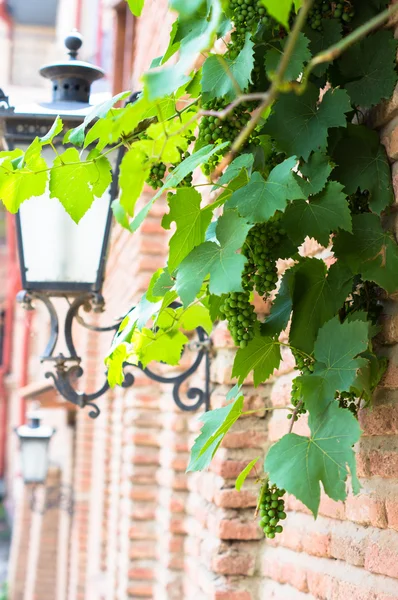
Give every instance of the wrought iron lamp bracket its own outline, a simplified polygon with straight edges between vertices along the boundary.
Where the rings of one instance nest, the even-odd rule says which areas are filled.
[[[107,379],[98,391],[88,394],[77,391],[74,386],[77,380],[83,375],[84,371],[81,365],[82,359],[77,353],[73,339],[73,325],[74,321],[86,329],[99,333],[117,331],[122,319],[110,326],[102,327],[87,323],[80,313],[80,309],[90,312],[99,313],[104,312],[105,304],[103,296],[98,293],[86,293],[78,295],[71,303],[66,295],[68,307],[64,320],[63,333],[64,340],[69,356],[55,353],[60,331],[59,318],[56,308],[49,294],[23,290],[18,294],[17,301],[27,310],[34,310],[36,301],[42,302],[48,311],[50,318],[50,335],[45,349],[41,357],[41,362],[49,362],[53,364],[53,370],[45,373],[46,377],[52,379],[59,394],[68,401],[81,408],[90,407],[89,417],[97,418],[101,411],[95,401],[109,390],[109,385]],[[127,367],[138,368],[151,379],[157,382],[172,385],[173,398],[177,406],[184,411],[194,411],[203,406],[207,412],[210,407],[210,363],[211,341],[202,327],[196,329],[197,340],[192,341],[187,345],[189,350],[197,354],[191,366],[177,375],[167,377],[156,373],[140,364],[136,365],[124,364],[125,376],[122,387],[127,388],[132,386],[135,382],[134,374],[126,370]],[[193,403],[184,401],[181,397],[181,388],[186,380],[197,371],[204,360],[205,370],[205,383],[204,390],[193,386],[186,391],[187,399],[197,401]],[[177,308],[178,303],[174,303]]]

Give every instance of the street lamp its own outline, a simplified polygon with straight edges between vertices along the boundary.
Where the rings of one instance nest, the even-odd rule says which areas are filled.
[[[81,407],[92,406],[91,417],[99,416],[99,409],[93,402],[108,389],[106,382],[99,392],[85,394],[77,391],[72,384],[83,373],[72,337],[72,324],[77,320],[81,325],[96,331],[117,331],[118,323],[106,328],[89,326],[78,313],[82,306],[86,311],[103,312],[105,303],[101,294],[112,220],[111,202],[116,198],[118,191],[118,172],[123,153],[119,152],[113,170],[112,183],[104,195],[95,199],[91,207],[78,224],[74,223],[58,201],[51,199],[48,192],[39,197],[33,197],[22,204],[16,216],[17,240],[23,290],[17,297],[25,308],[32,309],[35,299],[43,302],[49,311],[51,323],[51,335],[41,360],[54,363],[55,369],[45,375],[54,379],[54,385],[63,397]],[[73,31],[64,41],[70,58],[46,65],[40,69],[40,74],[52,82],[52,101],[11,108],[5,93],[0,92],[0,118],[4,123],[4,134],[9,150],[19,147],[25,151],[35,138],[48,132],[57,116],[61,117],[64,125],[64,133],[54,138],[53,145],[60,148],[65,130],[79,126],[93,107],[90,103],[91,84],[104,76],[103,70],[89,63],[79,60],[77,56],[83,40],[77,31]],[[55,354],[60,327],[58,314],[53,301],[56,296],[66,298],[68,303],[63,330],[68,356],[61,353]],[[43,146],[43,156],[49,165],[55,157],[50,146]],[[128,377],[126,385],[133,381]]]
[[[32,198],[22,204],[17,215],[17,225],[18,243],[23,290],[47,292],[54,296],[61,294],[76,295],[82,292],[100,293],[104,274],[105,258],[108,244],[111,222],[110,197],[115,190],[109,189],[102,198],[97,198],[90,209],[78,225],[73,222],[60,203],[50,198],[48,193],[39,197]],[[44,66],[40,70],[41,75],[51,81],[53,94],[52,101],[13,108],[9,106],[0,111],[0,117],[5,121],[5,137],[10,150],[16,147],[26,150],[36,136],[42,136],[47,132],[58,115],[62,118],[66,130],[79,126],[92,107],[89,102],[91,83],[103,77],[105,73],[99,68],[77,59],[77,54],[82,44],[82,38],[76,31],[64,40],[70,59]],[[55,155],[50,146],[44,146],[43,156],[50,165]],[[62,135],[55,138],[54,146],[62,146]],[[7,100],[4,96],[3,103]]]
[[[23,290],[17,297],[26,309],[32,310],[37,299],[45,304],[50,316],[50,337],[46,348],[41,357],[41,362],[52,362],[54,369],[46,373],[46,377],[53,379],[56,388],[63,398],[82,408],[90,407],[89,417],[95,418],[101,413],[95,401],[109,389],[107,380],[98,391],[86,394],[75,389],[76,380],[83,375],[82,358],[77,354],[72,333],[74,322],[94,332],[117,331],[121,321],[107,327],[97,327],[86,322],[79,312],[82,307],[86,312],[103,312],[105,303],[101,293],[112,220],[111,202],[117,197],[119,168],[124,152],[123,148],[118,151],[111,184],[103,197],[95,199],[91,207],[78,224],[74,223],[58,201],[50,198],[48,193],[23,202],[16,217],[18,246]],[[90,97],[91,84],[105,75],[102,69],[76,58],[83,40],[76,30],[64,40],[70,59],[41,67],[40,74],[52,81],[53,101],[14,108],[9,105],[8,97],[0,90],[0,121],[4,121],[5,137],[10,151],[16,147],[26,150],[36,137],[46,135],[58,115],[68,130],[81,124],[87,114],[91,112]],[[198,341],[192,347],[196,355],[192,365],[182,373],[166,378],[136,364],[147,376],[156,381],[173,385],[173,396],[176,403],[182,410],[195,410],[201,406],[209,407],[209,381],[210,341],[203,329],[197,328]],[[197,369],[205,358],[205,389],[191,388],[185,392],[191,403],[185,403],[180,396],[180,387]],[[64,298],[67,302],[63,328],[63,336],[68,355],[56,351],[60,329],[59,317],[53,298]],[[50,146],[43,146],[43,156],[50,165],[54,157]],[[123,387],[130,387],[135,382],[132,373],[126,373]],[[59,134],[52,142],[55,147],[62,145],[62,138]],[[137,94],[133,94],[129,101],[137,100]]]
[[[22,465],[22,475],[25,484],[41,484],[46,481],[48,468],[48,448],[50,440],[55,431],[54,429],[48,426],[41,425],[41,417],[40,412],[36,410],[32,410],[28,415],[28,423],[17,428],[16,432],[20,440],[21,457]]]

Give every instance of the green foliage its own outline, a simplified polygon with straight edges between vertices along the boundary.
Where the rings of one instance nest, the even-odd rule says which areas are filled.
[[[284,211],[288,201],[304,198],[303,192],[292,170],[297,162],[295,155],[274,168],[266,181],[258,171],[254,172],[248,184],[233,193],[227,204],[227,208],[236,208],[241,216],[246,218],[252,223],[267,221],[278,211]]]
[[[251,472],[257,463],[260,457],[256,457],[258,458],[253,459],[241,472],[237,478],[235,484],[235,486],[236,490],[240,491],[242,487],[248,476]]]
[[[390,233],[384,231],[376,214],[361,214],[353,217],[353,234],[343,232],[339,233],[334,244],[334,249],[338,258],[350,268],[352,272],[360,273],[365,280],[373,281],[391,293],[395,292],[398,287],[398,251],[396,242]]]
[[[14,213],[27,198],[48,192],[78,223],[96,198],[103,195],[112,178],[108,154],[126,149],[120,168],[119,195],[112,206],[117,222],[132,234],[139,228],[154,205],[168,191],[162,226],[171,230],[167,267],[156,272],[138,305],[126,316],[106,358],[109,385],[121,385],[126,362],[144,367],[154,360],[177,366],[191,331],[201,326],[210,334],[215,321],[225,319],[238,347],[232,373],[239,383],[226,397],[233,402],[202,416],[203,428],[192,449],[189,471],[207,468],[225,435],[244,413],[241,385],[265,383],[281,364],[281,346],[289,346],[297,364],[288,416],[291,420],[290,432],[268,450],[259,505],[264,532],[271,538],[281,530],[283,487],[317,513],[322,488],[334,500],[345,500],[348,474],[355,494],[358,490],[353,446],[361,433],[355,415],[359,406],[368,405],[387,364],[372,351],[372,337],[378,332],[379,287],[391,294],[398,290],[398,252],[395,238],[384,227],[393,196],[390,165],[378,135],[363,124],[363,110],[390,96],[397,82],[395,67],[396,43],[379,18],[377,32],[354,29],[383,10],[385,0],[354,0],[349,3],[317,2],[309,12],[307,3],[290,0],[169,0],[176,17],[164,55],[156,58],[143,78],[143,92],[123,109],[119,105],[130,93],[122,93],[93,108],[82,124],[65,134],[66,150],[57,150],[64,126],[59,116],[48,134],[35,140],[27,150],[0,151],[0,199]],[[334,253],[329,268],[321,258],[303,258],[301,244],[311,237]],[[252,294],[272,301],[271,312],[260,322]],[[295,421],[308,412],[311,434],[307,437],[292,433]],[[158,189],[137,213],[136,205],[147,181]],[[239,490],[259,459],[252,460],[238,477],[235,487]],[[127,0],[136,17],[143,10],[144,0]],[[47,165],[42,155],[43,147],[54,150],[54,162]],[[278,287],[281,259],[290,259]],[[198,178],[199,166],[210,181]],[[210,203],[203,190],[212,191]]]
[[[132,13],[136,16],[138,17],[140,16],[144,6],[145,2],[145,0],[126,0]]]
[[[342,58],[339,65],[340,71],[344,79],[346,88],[353,103],[362,107],[369,107],[392,95],[396,82],[396,73],[395,66],[397,47],[392,31],[383,30],[371,35],[349,49]]]
[[[312,56],[312,55],[308,47],[309,45],[309,39],[302,33],[300,33],[294,53],[286,70],[285,77],[286,80],[294,80],[298,78],[303,71],[304,66],[308,63]],[[273,40],[268,44],[272,48],[265,53],[265,66],[266,70],[271,76],[277,70],[278,64],[285,48],[287,38],[280,40]]]
[[[351,215],[346,199],[346,195],[342,192],[343,186],[336,182],[330,181],[320,193],[310,198],[309,201],[303,200],[298,200],[289,204],[283,219],[283,225],[292,241],[297,245],[301,244],[304,240],[306,236],[313,237],[324,246],[328,245],[330,233],[340,228],[351,232]]]
[[[352,109],[347,92],[341,89],[329,90],[324,94],[322,100],[319,104],[319,90],[315,85],[309,84],[305,92],[301,95],[291,93],[284,95],[276,102],[271,115],[264,128],[264,132],[276,139],[279,148],[289,155],[297,155],[307,160],[312,151],[325,150],[327,146],[328,130],[333,127],[346,127],[346,114]]]
[[[354,125],[350,124],[333,149],[332,156],[337,166],[332,176],[343,184],[347,194],[354,194],[358,188],[362,191],[368,191],[370,195],[369,202],[373,211],[379,214],[393,201],[393,195],[390,168],[384,147],[381,145],[378,134],[363,126]]]
[[[233,367],[232,376],[237,378],[240,384],[244,382],[249,374],[253,371],[253,375],[254,385],[257,386],[268,379],[273,372],[279,365],[281,360],[280,347],[278,343],[270,337],[261,336],[257,336],[247,344],[246,348],[242,348],[237,351]]]
[[[68,148],[65,152],[55,158],[51,172],[49,185],[50,189],[50,197],[58,199],[75,222],[79,222],[94,201],[94,197],[101,197],[109,186],[112,178],[111,173],[111,167],[107,158],[101,155],[93,157],[91,162],[81,161],[79,153],[76,148]]]
[[[201,83],[203,101],[207,102],[215,98],[225,98],[225,100],[231,100],[247,88],[251,80],[251,75],[254,65],[254,44],[249,34],[246,34],[246,39],[245,44],[238,56],[233,59],[216,54],[210,55],[203,64],[203,69]]]
[[[195,441],[191,451],[191,459],[187,471],[199,471],[207,468],[226,434],[241,415],[243,410],[243,404],[244,398],[240,394],[234,402],[222,408],[216,409],[201,415],[201,420],[204,424],[201,430],[201,433]]]
[[[355,455],[352,446],[358,441],[360,434],[360,428],[355,418],[348,411],[341,409],[331,401],[329,404],[318,407],[314,416],[310,410],[309,425],[312,434],[308,437],[302,436],[292,433],[286,435],[271,447],[267,455],[264,466],[265,471],[269,473],[272,481],[298,498],[317,516],[320,500],[320,482],[329,497],[337,501],[346,499],[346,479],[351,474],[353,489],[357,494],[359,490],[359,483],[356,477]]]
[[[212,212],[209,208],[203,209],[200,208],[201,196],[198,191],[192,188],[182,188],[177,190],[177,193],[169,197],[169,202],[170,212],[163,217],[162,225],[165,229],[169,229],[172,222],[175,221],[176,225],[176,231],[170,240],[169,245],[170,247],[168,265],[170,272],[174,271],[182,261],[195,247],[204,242],[206,231],[212,217]]]
[[[265,7],[271,16],[288,29],[289,25],[288,21],[291,10],[294,3],[297,7],[302,3],[295,0],[262,0]]]
[[[8,211],[12,213],[16,213],[22,203],[33,196],[40,196],[45,192],[48,178],[47,164],[41,156],[41,145],[37,137],[27,150],[25,154],[21,151],[14,151],[10,153],[4,152],[0,153],[0,197]]]
[[[250,226],[244,219],[240,218],[236,211],[231,210],[224,213],[218,220],[216,232],[218,242],[205,242],[193,249],[191,253],[184,259],[177,269],[176,286],[177,293],[185,306],[193,302],[200,289],[205,278],[209,276],[209,290],[211,294],[219,295],[231,292],[242,291],[241,276],[246,260],[242,255],[237,254],[237,250],[242,246]]]

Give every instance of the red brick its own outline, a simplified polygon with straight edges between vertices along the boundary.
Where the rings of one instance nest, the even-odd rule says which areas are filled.
[[[369,524],[375,527],[385,528],[387,526],[387,522],[384,502],[373,497],[362,494],[355,496],[349,495],[345,503],[346,518],[354,522],[368,525]]]
[[[223,441],[222,446],[226,448],[263,448],[267,441],[267,435],[265,431],[254,431],[249,429],[244,431],[233,431],[228,433],[225,437]]]
[[[388,527],[398,531],[398,499],[392,498],[387,498],[385,501],[385,505],[388,524]]]
[[[215,495],[215,504],[220,507],[227,508],[241,508],[256,507],[257,503],[257,494],[253,492],[246,491],[244,490],[238,491],[234,489],[225,489],[218,491]]]
[[[152,585],[146,584],[137,584],[133,585],[130,585],[127,591],[128,596],[134,598],[138,597],[153,598],[153,589]]]
[[[217,591],[214,596],[214,600],[253,600],[253,596],[247,591],[238,591],[227,590],[223,591]]]
[[[151,569],[140,567],[135,567],[131,569],[130,569],[128,573],[129,579],[147,580],[151,580],[155,578],[154,573],[155,572]]]
[[[241,472],[247,465],[251,458],[247,460],[224,460],[216,455],[211,464],[210,469],[214,472],[226,479],[236,479]],[[251,478],[255,478],[256,476],[253,468],[248,477]]]
[[[364,409],[359,412],[359,422],[364,433],[364,435],[374,436],[375,435],[392,435],[398,433],[398,405],[386,405],[384,406],[376,406],[372,408]]]
[[[255,564],[255,558],[249,555],[242,555],[240,554],[235,556],[226,554],[228,555],[219,555],[213,558],[212,563],[212,568],[215,573],[226,575],[238,575],[251,576],[254,574]]]
[[[387,544],[376,542],[372,542],[368,545],[365,556],[365,568],[369,571],[391,577],[398,578],[398,540],[393,543],[390,538]]]
[[[217,533],[221,540],[254,540],[263,538],[263,533],[256,522],[249,522],[245,523],[240,521],[237,519],[224,519],[218,522]]]

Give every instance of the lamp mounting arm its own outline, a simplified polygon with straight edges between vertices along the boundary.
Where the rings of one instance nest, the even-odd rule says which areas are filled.
[[[109,385],[106,377],[103,385],[98,391],[88,394],[78,391],[75,387],[77,380],[83,376],[82,358],[78,355],[73,338],[73,326],[74,322],[90,331],[99,333],[117,331],[122,319],[109,326],[102,327],[88,323],[79,312],[82,308],[85,312],[104,313],[105,302],[101,294],[92,292],[79,294],[71,303],[67,296],[63,296],[67,301],[67,309],[64,317],[63,334],[64,342],[68,352],[67,356],[62,353],[55,354],[60,330],[58,313],[50,294],[27,291],[23,291],[18,294],[17,299],[26,310],[34,310],[36,301],[41,302],[46,308],[50,317],[50,335],[44,352],[41,356],[41,362],[52,362],[53,370],[46,372],[44,377],[52,379],[59,394],[68,401],[81,408],[90,407],[89,417],[96,418],[100,415],[100,410],[95,401],[109,390]],[[202,327],[197,327],[196,332],[197,339],[192,341],[187,345],[189,350],[196,354],[192,364],[184,371],[172,376],[163,376],[140,364],[134,365],[124,364],[125,376],[122,386],[127,388],[133,385],[135,381],[134,375],[125,369],[130,366],[140,369],[149,378],[157,382],[172,385],[173,398],[177,406],[184,411],[194,411],[203,406],[207,411],[210,407],[210,363],[211,341]],[[186,380],[198,370],[203,361],[205,365],[205,385],[203,390],[197,387],[188,388],[185,392],[188,399],[196,402],[186,402],[181,397],[181,389]],[[173,308],[180,306],[180,303],[172,303]]]

